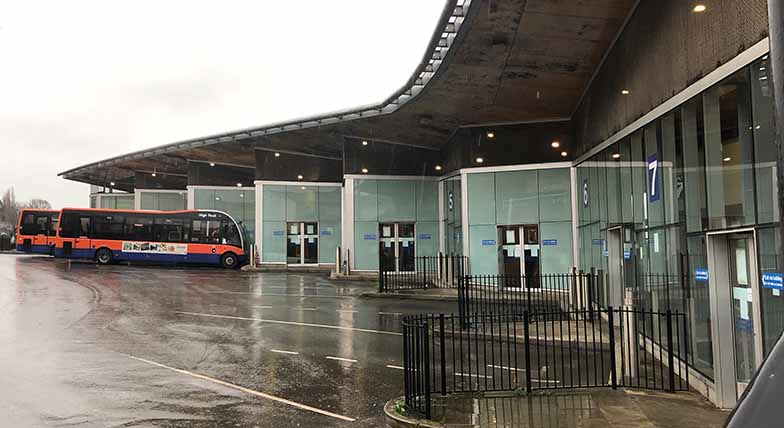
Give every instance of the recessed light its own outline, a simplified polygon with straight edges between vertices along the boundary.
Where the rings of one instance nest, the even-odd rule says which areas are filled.
[[[215,164],[214,162],[210,162],[209,164],[212,168],[213,166],[214,168]]]
[[[566,151],[562,151],[561,154],[562,157],[565,157],[569,154]]]
[[[362,168],[361,172],[362,170],[362,174],[363,173],[367,174],[368,173],[368,169],[366,168]]]
[[[630,94],[630,91],[626,89],[624,89],[621,91],[622,95],[626,95]]]
[[[241,193],[240,196],[242,198],[244,198],[244,193]]]
[[[614,153],[613,155],[612,153],[612,158],[615,159],[619,159],[621,157],[620,153]]]
[[[725,162],[727,162],[731,161],[731,157],[727,157],[723,158],[724,163]]]
[[[363,146],[367,146],[368,144],[369,143],[365,140],[363,140],[362,143]]]
[[[490,131],[489,130],[486,134],[487,138],[489,139],[493,139],[495,136],[494,132]]]
[[[242,187],[243,186],[242,183],[236,183],[237,188],[238,187]]]
[[[303,175],[299,175],[296,177],[300,180],[304,179],[303,178]]]
[[[477,157],[476,160],[477,163],[483,163],[483,161],[484,161],[482,157]]]
[[[551,143],[551,147],[556,148],[560,147],[560,145],[559,141],[554,141]]]
[[[693,12],[698,13],[704,12],[707,8],[704,4],[698,4],[694,6],[693,11]]]
[[[442,168],[441,165],[436,165],[435,168],[435,170],[439,171],[443,169]]]
[[[274,154],[275,157],[280,157],[280,153],[276,152]]]
[[[110,186],[115,186],[115,182],[111,181],[113,182],[110,182]]]
[[[216,202],[217,201],[220,201],[222,199],[219,197],[215,197]]]
[[[152,177],[156,177],[157,175],[154,171],[151,175]]]
[[[306,187],[305,186],[301,186],[301,190],[306,190]]]

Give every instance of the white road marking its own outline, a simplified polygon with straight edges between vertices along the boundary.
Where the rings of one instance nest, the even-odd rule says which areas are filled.
[[[353,310],[343,310],[339,309],[335,311],[337,312],[344,313],[356,313],[359,311]]]
[[[402,333],[394,332],[359,328],[317,324],[293,322],[289,321],[255,318],[221,315],[178,311],[173,312],[179,314],[204,317],[227,319],[262,322],[269,323],[310,327],[323,328],[341,330],[391,335],[398,336],[402,336]]]
[[[404,370],[404,367],[393,365],[386,365],[387,368],[397,369],[400,370]]]
[[[513,371],[517,371],[524,372],[527,370],[523,369],[518,369],[510,367],[494,365],[487,365],[487,367],[501,369]]]
[[[455,375],[460,376],[468,377],[472,377],[483,378],[492,379],[492,376],[479,375],[475,374],[471,374],[456,372]]]
[[[253,308],[264,309],[273,309],[273,307],[271,306],[252,306]]]
[[[326,356],[327,359],[341,361],[355,363],[358,361],[354,359],[352,359],[344,358],[331,356]]]
[[[299,355],[299,352],[293,351],[289,351],[272,349],[269,351],[271,352],[285,354],[295,355]]]
[[[129,355],[130,358],[147,364],[166,369],[179,373],[234,389],[248,394],[267,399],[308,411],[338,419],[351,422],[357,419],[327,411],[299,403],[269,394],[247,388],[207,376],[172,367],[159,363],[141,358]]]
[[[233,294],[250,295],[258,297],[291,297],[314,298],[348,299],[353,299],[356,297],[354,296],[321,295],[290,294],[268,293],[246,292],[224,291],[197,291],[198,293],[207,294]]]
[[[400,316],[404,315],[402,313],[394,312],[378,312],[379,315],[387,315],[396,316]]]
[[[296,310],[311,311],[315,311],[318,309],[314,307],[293,307],[291,308]]]

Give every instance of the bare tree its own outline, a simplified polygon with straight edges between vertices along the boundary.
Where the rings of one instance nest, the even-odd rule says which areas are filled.
[[[29,201],[25,206],[25,208],[38,209],[51,209],[52,207],[51,203],[44,199],[34,198]]]
[[[13,188],[10,188],[5,191],[0,199],[0,233],[13,233],[14,227],[16,223],[19,210],[19,207],[14,194]]]

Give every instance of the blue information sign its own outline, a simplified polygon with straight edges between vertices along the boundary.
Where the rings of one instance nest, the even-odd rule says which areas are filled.
[[[592,241],[593,245],[603,245],[604,241],[603,239],[593,239]]]
[[[422,240],[430,240],[431,238],[431,234],[419,234],[419,239]]]
[[[762,275],[762,279],[763,287],[765,288],[781,290],[784,289],[784,274],[776,272],[764,272]]]
[[[482,240],[482,245],[485,246],[491,246],[496,245],[496,241],[494,240]]]
[[[555,239],[546,239],[542,240],[542,245],[547,246],[553,246],[557,245],[557,240]]]
[[[649,202],[655,202],[659,200],[660,196],[659,186],[658,167],[658,163],[657,156],[658,155],[654,154],[647,158],[648,164],[648,179],[649,187],[648,191],[649,195]]]
[[[631,258],[631,251],[627,250],[626,249],[623,253],[623,256],[624,260],[630,260]]]
[[[704,282],[708,281],[708,270],[705,268],[699,268],[695,269],[695,280],[697,281]]]
[[[377,238],[375,234],[365,234],[364,236],[364,240],[376,240]]]
[[[273,236],[284,236],[285,234],[285,232],[281,230],[277,230],[279,231],[273,231]]]
[[[333,234],[331,230],[322,230],[321,233],[322,236],[331,236]]]

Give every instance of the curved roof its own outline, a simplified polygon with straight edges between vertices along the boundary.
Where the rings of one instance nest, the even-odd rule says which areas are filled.
[[[240,166],[255,167],[255,149],[280,151],[341,159],[343,139],[354,138],[439,150],[460,127],[507,123],[543,122],[570,119],[595,71],[635,4],[635,0],[589,0],[577,2],[540,0],[448,0],[438,21],[435,32],[417,69],[403,86],[380,104],[182,141],[127,154],[89,164],[60,173],[64,178],[101,185],[130,178],[136,171],[186,175],[188,159]]]

